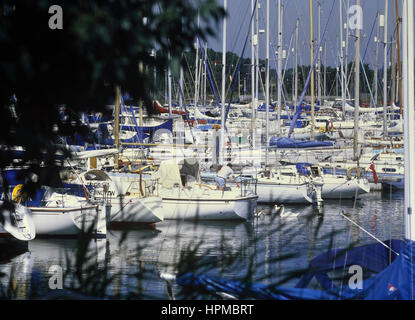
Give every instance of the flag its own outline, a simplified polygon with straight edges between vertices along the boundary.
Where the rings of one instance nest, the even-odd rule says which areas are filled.
[[[372,162],[369,168],[373,173],[373,175],[374,183],[377,184],[378,180],[378,179],[375,169],[373,161]]]

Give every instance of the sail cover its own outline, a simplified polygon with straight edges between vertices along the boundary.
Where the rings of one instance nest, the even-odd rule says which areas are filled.
[[[279,138],[273,137],[270,140],[270,145],[271,147],[282,148],[303,148],[301,149],[307,148],[328,147],[332,147],[333,143],[329,142],[319,141],[304,141],[296,140],[291,138],[283,137]]]
[[[181,180],[179,166],[178,164],[172,161],[167,160],[160,163],[159,170],[154,173],[154,177],[159,179],[161,185],[166,188],[170,189],[172,188],[177,184],[181,185],[182,181]]]

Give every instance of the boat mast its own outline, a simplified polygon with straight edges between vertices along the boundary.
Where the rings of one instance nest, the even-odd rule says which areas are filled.
[[[196,40],[196,44],[195,65],[195,78],[194,91],[195,89],[194,96],[194,107],[196,111],[198,100],[198,76],[199,58],[199,43],[197,39]],[[200,22],[200,17],[198,13],[197,20],[197,24],[199,28]]]
[[[320,107],[321,105],[321,54],[322,48],[319,43],[318,52],[317,60],[318,58],[317,65],[317,74],[318,92],[318,102]],[[321,6],[319,2],[318,3],[318,41],[320,44],[321,30]]]
[[[115,89],[115,99],[114,120],[114,137],[116,149],[119,150],[120,146],[119,141],[119,122],[120,102],[120,89],[118,85],[117,85]],[[118,151],[115,155],[114,168],[118,170],[119,164],[119,155]]]
[[[344,49],[343,31],[344,27],[343,22],[343,5],[342,0],[339,2],[340,20],[340,61],[341,67],[340,65],[341,71],[341,83],[342,103],[342,119],[345,120],[346,111],[345,108],[345,85],[344,64]]]
[[[345,86],[346,98],[348,97],[350,100],[350,91],[348,90],[349,84],[349,72],[348,68],[349,58],[349,40],[350,32],[347,21],[345,24],[346,34],[346,40],[345,59]],[[351,1],[347,0],[347,9],[351,8],[350,7],[350,2]]]
[[[326,97],[327,95],[327,42],[325,39],[324,46],[324,69],[323,86],[323,97]]]
[[[251,22],[251,134],[250,132],[251,140],[251,147],[254,148],[255,146],[254,132],[255,130],[255,113],[256,109],[255,98],[255,54],[254,47],[256,44],[258,40],[256,39],[259,38],[255,34],[254,28],[254,24],[255,23]],[[251,0],[251,6],[252,16],[254,13],[254,0]]]
[[[384,97],[383,98],[383,130],[384,138],[386,138],[388,134],[387,131],[387,75],[388,71],[387,58],[387,48],[388,32],[387,28],[388,24],[388,0],[385,0],[385,8],[384,29],[384,72],[383,70],[384,75],[383,84],[383,93]]]
[[[313,7],[312,0],[309,0],[309,4],[310,26],[310,54],[311,82],[311,133],[311,140],[314,140],[314,70],[313,61],[314,49],[313,28]]]
[[[378,102],[378,80],[379,60],[379,50],[380,36],[381,16],[378,11],[377,17],[378,16],[377,30],[376,43],[376,58],[374,74],[374,80],[373,87],[375,106],[374,106],[376,109]],[[370,103],[372,107],[372,100],[370,100],[371,101]]]
[[[277,128],[278,136],[281,136],[281,120],[282,98],[282,23],[281,4],[281,0],[278,0],[277,8],[278,22],[278,68],[277,73],[278,77],[277,82],[277,109],[278,107],[277,114]]]
[[[397,37],[396,35],[397,47],[398,63],[397,67],[398,85],[398,101],[400,108],[400,113],[402,119],[402,78],[401,71],[402,65],[401,67],[400,40],[400,25],[401,21],[399,17],[399,15],[398,0],[395,0],[396,19],[396,23]]]
[[[356,26],[355,51],[355,88],[354,111],[354,161],[358,161],[359,157],[358,156],[358,143],[359,125],[360,91],[360,26]],[[360,7],[360,0],[356,0],[356,5]]]
[[[415,241],[415,229],[411,226],[415,226],[415,216],[411,209],[415,207],[415,162],[413,158],[415,153],[414,118],[414,107],[415,103],[414,94],[414,43],[413,32],[414,28],[413,5],[413,0],[403,0],[402,12],[403,16],[403,23],[402,27],[403,35],[403,88],[404,120],[404,140],[405,146],[404,150],[405,160],[405,175],[404,179],[405,187],[405,238],[409,240]]]
[[[171,69],[169,65],[168,70],[168,102],[169,114],[169,118],[172,118],[172,78]],[[169,61],[170,59],[170,54],[169,56]]]
[[[183,67],[181,66],[180,67],[179,86],[180,84],[179,92],[179,103],[181,110],[185,109],[183,107],[184,102],[183,100],[182,93],[184,93],[183,85],[184,77]]]
[[[269,34],[269,27],[270,13],[269,15],[270,7],[269,0],[267,0],[266,3],[266,104],[266,157],[266,165],[268,165],[269,157],[269,106],[270,102],[269,91],[269,51],[270,47]]]
[[[141,98],[139,101],[139,123],[140,127],[143,127],[143,102]],[[141,61],[140,60],[139,67],[140,72],[143,72],[144,67],[143,66],[143,62]]]
[[[297,105],[297,101],[298,97],[297,98],[298,90],[298,48],[299,30],[299,20],[297,17],[296,24],[296,46],[295,65],[295,78],[294,97],[294,104]]]
[[[259,80],[260,76],[259,63],[259,37],[260,33],[259,26],[259,14],[260,4],[259,0],[256,1],[258,1],[256,9],[256,49],[255,47],[256,53],[256,59],[255,72],[256,76],[255,97],[255,106],[259,108]]]
[[[346,28],[346,47],[345,52],[344,77],[345,75],[344,84],[345,84],[344,89],[346,93],[346,99],[349,98],[350,100],[350,93],[348,89],[349,87],[349,64],[348,66],[349,60],[349,31],[349,25],[347,22],[344,25],[345,30]],[[350,2],[351,1],[347,0],[347,9],[351,8],[350,7]]]
[[[222,52],[222,97],[221,118],[220,141],[219,164],[223,166],[224,160],[224,153],[225,131],[225,114],[226,92],[225,82],[226,74],[226,35],[227,19],[225,14],[223,21]],[[227,0],[223,0],[224,8],[225,12],[227,12]]]
[[[391,93],[391,101],[390,99],[391,106],[393,106],[395,102],[396,94],[396,44],[394,40],[392,34],[390,38],[391,44]]]
[[[206,60],[207,60],[206,63],[203,64],[204,68],[203,66],[203,105],[206,106],[207,94],[207,71],[208,57],[207,42],[205,42],[205,46]]]

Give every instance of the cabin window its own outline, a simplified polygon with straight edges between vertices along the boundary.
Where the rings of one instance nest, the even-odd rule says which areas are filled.
[[[383,168],[383,171],[386,172],[396,172],[396,169],[394,168]]]

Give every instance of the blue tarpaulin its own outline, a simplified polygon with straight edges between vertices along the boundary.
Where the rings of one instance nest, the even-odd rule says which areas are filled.
[[[329,147],[333,146],[333,143],[329,142],[319,141],[304,141],[296,140],[291,138],[283,137],[279,138],[273,137],[270,140],[270,145],[271,147],[282,148],[308,148],[325,147]]]

